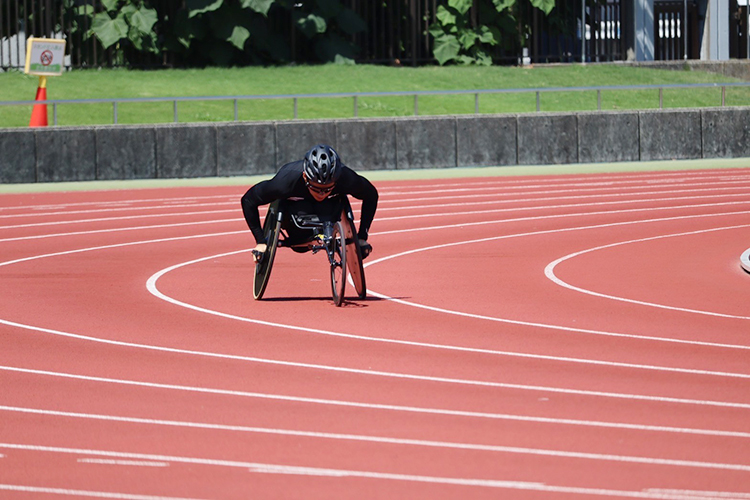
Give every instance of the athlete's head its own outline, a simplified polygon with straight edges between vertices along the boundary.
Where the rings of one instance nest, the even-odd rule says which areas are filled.
[[[338,155],[334,149],[329,146],[320,144],[315,146],[306,153],[304,160],[303,172],[306,184],[311,194],[316,200],[321,201],[327,197],[333,189],[338,178],[341,172],[341,163]]]

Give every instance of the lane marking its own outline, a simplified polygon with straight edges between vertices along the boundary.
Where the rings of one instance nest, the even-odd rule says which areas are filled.
[[[96,414],[4,406],[0,406],[0,411],[13,412],[58,417],[182,428],[261,434],[277,436],[287,436],[338,441],[349,441],[369,443],[460,450],[527,455],[569,459],[582,459],[596,461],[706,469],[750,472],[750,464],[724,463],[675,459],[569,451],[511,446],[468,443],[366,435],[285,429],[238,425],[218,424]]]
[[[646,490],[637,491],[615,490],[569,486],[558,486],[535,482],[505,481],[501,480],[427,476],[353,470],[295,466],[252,462],[205,459],[189,457],[119,452],[34,445],[0,443],[0,448],[18,449],[22,450],[66,454],[82,454],[136,459],[161,460],[175,463],[240,468],[256,473],[274,473],[292,475],[308,475],[330,477],[346,477],[403,481],[483,487],[546,492],[551,493],[581,494],[618,497],[675,500],[685,500],[685,494],[671,493],[667,490],[657,490],[653,492]]]
[[[496,387],[502,387],[495,383],[480,381],[461,381],[454,379],[435,377],[423,377],[385,372],[376,372],[365,370],[346,369],[347,368],[285,362],[238,356],[223,355],[216,353],[210,353],[177,349],[101,339],[54,330],[34,327],[0,319],[0,323],[15,327],[23,328],[77,339],[123,346],[157,350],[165,352],[178,352],[186,354],[215,357],[227,359],[241,359],[247,361],[263,363],[284,364],[288,366],[295,366],[336,371],[346,371],[352,373],[383,376],[395,376],[423,380],[441,381],[453,383],[465,383],[485,385],[492,385]],[[0,263],[1,266],[45,257],[78,253],[93,250],[113,248],[139,244],[188,239],[230,234],[245,233],[246,231],[208,234],[134,242],[81,249],[29,257]],[[309,331],[317,333],[315,330],[283,325],[287,328],[303,331]],[[542,325],[546,327],[571,331],[575,330],[554,325]],[[615,334],[603,332],[605,334],[629,336],[625,334]],[[691,341],[676,341],[678,342],[696,344]],[[635,224],[635,221],[629,221],[624,224]],[[713,346],[733,347],[719,344]],[[664,219],[654,219],[647,222],[650,222]],[[643,337],[631,336],[634,338],[643,339]],[[737,346],[737,348],[748,348],[745,346]],[[246,249],[235,253],[246,252]],[[387,260],[391,256],[380,260]],[[625,223],[616,223],[617,226]],[[509,319],[505,322],[514,322]],[[666,341],[674,341],[672,338]],[[710,214],[714,216],[721,214]]]
[[[0,319],[0,323],[15,327],[77,339],[108,344],[169,352],[221,358],[226,359],[239,359],[247,361],[309,368],[381,376],[394,376],[419,380],[424,380],[485,385],[500,387],[497,383],[482,381],[464,381],[441,377],[425,377],[412,375],[370,371],[303,363],[293,363],[267,359],[228,355],[155,346],[110,340],[31,326]],[[74,250],[24,258],[0,263],[0,266],[45,257],[78,253],[93,250],[106,249],[140,244],[188,239],[236,233],[217,233],[152,240],[148,240]],[[242,318],[242,321],[248,321],[258,324],[314,333],[321,333],[351,337],[345,334],[337,334],[320,330],[278,324]],[[587,333],[631,337],[641,339],[645,338],[627,334],[616,334],[609,332],[583,331]],[[556,325],[538,325],[548,328],[570,331],[582,331],[579,329],[573,329],[566,327],[560,327]],[[730,346],[722,344],[716,344],[712,346],[747,349],[747,346]],[[512,323],[523,324],[523,322],[493,318],[491,320]],[[672,339],[660,339],[665,341],[696,344],[692,341],[676,341]],[[250,250],[241,250],[223,255],[246,252]],[[381,261],[401,255],[401,254],[379,259]],[[451,312],[453,314],[466,315],[465,313]],[[365,340],[378,340],[366,337]],[[212,315],[216,312],[206,310]],[[629,220],[628,224],[636,223]],[[494,239],[509,237],[503,236]],[[391,341],[402,343],[404,341]],[[703,343],[699,345],[711,345]],[[438,346],[445,349],[445,346]],[[719,214],[710,214],[714,216]],[[428,248],[417,251],[430,249]]]
[[[64,488],[39,487],[24,485],[0,484],[0,490],[28,493],[35,493],[60,495],[82,497],[107,498],[111,498],[129,500],[197,500],[178,497],[170,497],[146,495],[119,493],[105,492]]]
[[[572,204],[506,208],[457,212],[419,214],[391,217],[379,217],[377,222],[381,222],[420,218],[473,215],[495,213],[533,211],[550,209],[577,208],[592,206],[615,205],[644,202],[661,201],[666,199],[633,200],[598,202]],[[244,218],[238,217],[227,219],[218,219],[154,225],[67,232],[4,238],[0,242],[5,242],[40,239],[54,237],[120,232],[132,230],[177,227],[217,223],[244,222]],[[571,216],[602,215],[648,211],[693,208],[703,208],[730,205],[740,205],[750,203],[750,199],[741,201],[704,204],[685,205],[670,207],[652,207],[614,210],[599,212],[585,212],[570,214],[551,214],[540,216],[529,216],[521,218],[505,219],[489,222],[511,222]],[[188,215],[197,215],[233,212],[237,210],[218,210],[212,211],[186,213],[182,214],[156,214],[96,219],[81,219],[69,221],[53,222],[7,226],[0,226],[0,229],[12,229],[39,226],[94,222]],[[494,204],[499,203],[495,201],[481,202],[424,206],[412,206],[408,208],[439,208],[443,207]],[[715,196],[685,197],[674,199],[702,199],[719,197],[726,198],[727,194]],[[386,209],[380,210],[402,210],[402,208]],[[743,194],[727,196],[747,196]]]
[[[525,198],[501,199],[496,198],[499,193],[492,193],[487,195],[443,196],[426,199],[411,199],[397,200],[399,202],[415,202],[466,199],[473,200],[453,203],[435,203],[409,206],[408,209],[422,209],[446,207],[522,203],[545,201],[572,200],[598,198],[615,198],[610,200],[595,203],[517,207],[516,210],[524,210],[595,205],[600,204],[623,204],[630,203],[719,198],[738,197],[746,197],[748,193],[723,193],[700,195],[663,197],[657,198],[642,198],[622,200],[621,197],[667,194],[686,192],[693,192],[698,190],[671,190],[656,192],[623,194],[617,193],[606,195],[574,195]],[[176,217],[211,214],[228,213],[237,213],[237,208],[229,209],[206,210],[191,212],[172,212],[83,219],[61,220],[0,226],[0,229],[12,229],[89,223],[94,222],[105,222],[162,217]],[[403,211],[405,207],[386,207],[378,206],[378,212],[389,211]],[[718,188],[716,189],[702,189],[699,191],[719,191],[732,188]],[[479,197],[493,197],[488,201],[475,201]],[[241,216],[234,219],[245,221]],[[385,203],[392,202],[396,200],[385,200]],[[61,215],[57,212],[50,215]]]
[[[166,295],[159,290],[156,283],[162,276],[176,269],[209,260],[216,259],[248,251],[244,250],[213,255],[177,264],[156,273],[149,278],[146,285],[149,292],[158,298],[181,307],[212,315],[234,320],[285,329],[289,329],[350,339],[411,346],[423,348],[438,349],[532,359],[616,367],[622,368],[660,371],[696,375],[705,375],[744,379],[750,379],[750,374],[730,372],[723,372],[685,368],[671,367],[567,357],[504,351],[411,341],[371,337],[303,327],[298,327],[287,324],[266,321],[220,312],[183,302]],[[500,318],[493,318],[470,314],[459,314],[473,318],[488,319],[504,322],[511,322]],[[372,291],[374,295],[394,300],[396,302],[410,305],[415,304],[399,299],[393,299]],[[475,241],[453,243],[438,246],[443,247],[474,243]],[[441,312],[448,312],[448,310],[424,306],[424,308]],[[750,346],[742,346],[741,349],[750,349]]]
[[[168,467],[170,463],[166,462],[144,461],[108,459],[90,458],[79,458],[77,462],[86,464],[107,465],[127,466],[144,467]]]
[[[742,225],[722,227],[648,237],[618,242],[599,246],[568,254],[548,264],[545,268],[544,273],[547,278],[559,286],[581,293],[592,296],[650,307],[676,311],[724,318],[748,320],[750,316],[744,316],[720,313],[716,312],[672,306],[611,295],[598,292],[573,285],[559,278],[555,273],[555,269],[559,264],[580,256],[600,250],[631,244],[670,238],[694,235],[720,231],[750,227],[750,223]]]
[[[595,185],[614,182],[625,184],[641,183],[640,179],[652,179],[643,185],[651,185],[656,182],[668,184],[702,181],[702,184],[711,184],[717,180],[748,180],[750,176],[743,173],[746,169],[720,170],[692,171],[686,176],[684,171],[670,172],[640,172],[596,174],[568,174],[551,177],[541,182],[538,178],[530,179],[514,179],[494,176],[493,180],[468,180],[461,185],[473,185],[484,186],[490,183],[502,187],[513,185],[528,185],[533,188],[547,186],[551,183],[564,185],[572,183],[577,186],[589,182]],[[38,210],[46,209],[59,211],[62,207],[77,206],[104,205],[108,206],[138,203],[172,202],[179,201],[186,202],[220,198],[234,200],[242,196],[242,191],[235,194],[207,195],[184,197],[141,198],[78,202],[65,202],[50,204],[8,206],[0,207],[0,211],[25,209]],[[428,181],[422,184],[392,187],[388,184],[399,183],[397,179],[377,182],[384,183],[384,187],[378,188],[386,193],[393,192],[397,194],[402,190],[410,192],[415,189],[439,187],[455,187],[455,183],[437,184]],[[238,186],[215,186],[216,189],[224,189]],[[144,191],[138,187],[129,191]],[[118,195],[124,191],[117,190]]]
[[[225,359],[299,368],[316,369],[333,372],[411,380],[508,389],[513,389],[610,398],[696,405],[738,408],[750,408],[749,404],[734,402],[727,402],[711,400],[699,400],[661,396],[655,396],[620,393],[517,384],[419,375],[369,370],[275,360],[237,355],[188,350],[127,342],[110,340],[15,323],[0,319],[0,323],[10,326],[70,338],[104,344],[132,348],[220,359]]]
[[[580,187],[574,184],[572,189],[551,189],[545,185],[534,186],[545,190],[539,191],[530,191],[526,193],[509,192],[507,187],[499,186],[487,186],[483,184],[476,188],[453,188],[450,195],[446,195],[445,190],[440,189],[415,193],[411,190],[406,193],[411,194],[441,194],[436,197],[419,197],[392,199],[381,199],[380,203],[394,203],[421,202],[435,200],[443,200],[484,197],[506,197],[518,195],[526,196],[544,194],[576,193],[576,196],[565,196],[549,197],[550,199],[589,198],[640,196],[674,193],[720,191],[743,189],[744,185],[728,187],[719,187],[714,183],[698,183],[694,184],[681,184],[682,189],[672,190],[641,190],[645,188],[657,188],[661,186],[638,186],[598,188],[591,190],[602,191],[619,191],[609,194],[599,193],[582,195]],[[0,214],[0,219],[9,218],[72,215],[111,212],[115,209],[122,211],[135,211],[203,207],[214,207],[220,205],[236,205],[237,201],[227,201],[223,202],[200,203],[141,206],[123,206],[107,207],[99,209],[43,212],[34,212],[15,214]],[[528,198],[517,198],[495,201],[507,203],[521,203],[529,201],[542,201],[546,198],[536,196]],[[393,193],[383,189],[380,197],[386,197]],[[745,182],[733,181],[722,184],[746,184]],[[119,216],[111,219],[135,217],[142,217],[139,215],[132,216]],[[496,190],[490,193],[482,194],[476,191]],[[622,193],[622,189],[635,190],[639,191]],[[172,214],[165,214],[160,216],[172,215],[177,216],[182,214],[176,212]],[[89,221],[107,220],[107,218],[97,218]],[[742,196],[746,193],[737,193],[732,196]],[[697,186],[691,189],[683,189],[691,186]],[[24,227],[22,225],[4,227]],[[71,223],[66,220],[59,223]],[[55,224],[52,222],[40,224]],[[457,193],[471,193],[463,195]],[[224,211],[237,211],[228,209]],[[394,195],[400,196],[401,192]]]
[[[717,437],[750,438],[750,432],[730,431],[623,423],[559,418],[529,416],[419,407],[347,401],[242,391],[177,385],[89,376],[39,370],[0,366],[0,370],[20,373],[64,378],[92,382],[191,392],[238,397],[245,397],[278,401],[367,409],[461,417],[563,425],[582,426],[641,431],[715,436]],[[740,406],[745,409],[750,409],[750,404]]]

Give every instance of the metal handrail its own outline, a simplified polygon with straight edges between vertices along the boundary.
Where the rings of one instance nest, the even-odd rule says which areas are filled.
[[[659,109],[663,108],[663,90],[682,88],[722,88],[721,107],[725,106],[726,87],[749,87],[750,82],[726,82],[724,83],[699,83],[603,86],[579,87],[514,88],[508,89],[442,90],[372,92],[346,92],[315,94],[285,94],[208,96],[121,98],[76,99],[54,99],[26,101],[0,101],[0,105],[39,105],[48,104],[53,106],[54,125],[57,125],[57,104],[80,104],[111,103],[113,107],[113,123],[117,124],[118,103],[173,102],[174,123],[178,123],[178,102],[231,100],[234,104],[234,121],[238,121],[238,100],[291,99],[294,103],[294,119],[298,119],[298,99],[319,98],[353,98],[353,116],[358,117],[358,99],[364,97],[389,97],[414,96],[414,115],[419,116],[418,100],[419,96],[444,95],[475,95],[475,114],[479,114],[479,96],[487,94],[520,93],[536,93],[536,112],[541,111],[541,94],[553,92],[570,92],[597,91],[597,109],[601,111],[601,92],[623,90],[659,90]]]

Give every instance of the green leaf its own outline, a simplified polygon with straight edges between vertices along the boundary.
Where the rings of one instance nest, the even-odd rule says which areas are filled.
[[[437,38],[445,34],[445,30],[444,29],[440,24],[436,23],[433,24],[428,27],[428,32],[434,37],[432,38]]]
[[[250,33],[248,29],[242,26],[234,26],[231,34],[226,40],[239,49],[244,50],[245,43],[250,36]]]
[[[500,32],[498,28],[493,26],[494,27],[481,26],[478,35],[480,43],[489,44],[494,46],[498,44],[500,40]]]
[[[440,65],[442,65],[456,58],[460,49],[460,45],[455,36],[445,35],[435,40],[433,55],[438,61]]]
[[[309,38],[313,38],[316,34],[325,33],[327,26],[326,20],[318,15],[310,14],[303,17],[300,15],[295,22],[298,28]]]
[[[136,50],[141,51],[143,50],[143,45],[142,41],[143,41],[141,34],[135,27],[131,26],[128,32],[128,38]]]
[[[340,11],[336,18],[337,24],[346,34],[353,35],[357,33],[366,31],[367,25],[353,10],[347,8]]]
[[[541,10],[546,14],[549,14],[555,6],[555,0],[531,0],[531,4],[535,7]]]
[[[117,6],[119,0],[101,0],[101,2],[103,6],[107,11],[111,11],[116,10]]]
[[[448,5],[457,11],[463,16],[472,6],[473,0],[449,0]]]
[[[494,4],[496,9],[499,13],[507,9],[510,9],[516,2],[516,0],[493,0],[493,4]]]
[[[186,0],[186,6],[188,10],[190,19],[191,18],[204,13],[214,11],[221,7],[223,0]]]
[[[479,37],[475,32],[467,30],[460,34],[458,38],[459,43],[462,49],[467,50],[474,46],[475,43]]]
[[[155,9],[148,9],[142,6],[140,9],[133,13],[129,20],[131,25],[143,33],[150,33],[158,20],[158,16]]]
[[[436,17],[440,22],[443,26],[450,25],[456,25],[456,15],[448,9],[441,5],[437,9]]]
[[[107,48],[116,43],[121,39],[127,36],[128,32],[128,27],[126,22],[120,18],[112,19],[106,12],[102,12],[94,16],[92,23],[92,30],[101,42],[103,47]]]
[[[275,0],[241,0],[241,4],[243,8],[249,8],[256,12],[266,16],[271,6]]]

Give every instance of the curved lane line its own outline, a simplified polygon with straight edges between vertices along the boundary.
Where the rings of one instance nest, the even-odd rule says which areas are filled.
[[[5,366],[0,366],[0,370],[11,372],[99,383],[178,391],[227,396],[263,399],[276,401],[302,403],[329,406],[349,407],[370,410],[388,411],[446,416],[539,423],[547,424],[634,430],[648,432],[659,432],[750,439],[750,432],[675,427],[573,419],[530,416],[422,407],[418,407],[315,398],[266,393],[188,386],[90,376]],[[735,404],[734,408],[750,409],[750,404]]]
[[[209,260],[217,259],[244,252],[249,252],[249,250],[242,250],[208,256],[174,265],[157,272],[148,279],[147,284],[148,291],[155,296],[165,301],[184,308],[228,319],[282,329],[294,330],[349,339],[434,349],[438,349],[541,360],[623,368],[648,370],[695,375],[704,375],[745,379],[750,379],[750,374],[658,366],[587,359],[523,353],[475,348],[392,339],[388,339],[336,332],[267,321],[224,313],[183,302],[168,296],[159,290],[156,283],[163,275],[180,268]],[[495,318],[466,314],[460,314],[471,318],[489,319],[502,322],[511,322],[502,318]],[[447,244],[428,248],[430,249],[447,247],[459,244],[469,244],[477,241],[471,241]],[[576,330],[563,327],[545,325],[545,327],[568,330]],[[415,305],[401,300],[391,299],[398,303],[410,305]],[[436,308],[424,307],[433,311],[446,312]],[[742,349],[750,349],[750,346],[743,346]],[[374,291],[374,295],[383,296]],[[592,332],[588,330],[577,330],[579,331]],[[428,249],[419,249],[423,251]]]
[[[80,449],[12,443],[0,443],[0,448],[17,450],[79,455],[99,456],[124,459],[161,461],[194,465],[242,468],[254,473],[271,473],[293,475],[307,475],[329,477],[352,477],[374,479],[383,479],[429,483],[487,487],[579,495],[591,495],[670,500],[681,500],[696,499],[694,495],[685,496],[685,492],[677,491],[672,492],[661,490],[655,491],[643,490],[639,491],[615,490],[569,486],[558,486],[541,483],[448,477],[422,476],[391,473],[282,465],[274,464],[175,456],[88,449]],[[718,494],[721,498],[747,498],[746,494],[735,494],[727,492]]]
[[[748,320],[750,316],[743,316],[726,314],[709,311],[685,308],[654,303],[632,299],[601,293],[575,286],[559,278],[555,273],[555,268],[561,263],[582,255],[596,251],[630,244],[669,238],[693,235],[720,231],[750,227],[750,224],[738,225],[700,230],[636,239],[624,241],[596,247],[569,254],[558,259],[552,262],[545,267],[545,276],[553,282],[560,286],[574,291],[593,296],[645,306],[703,315],[726,318]]]
[[[0,324],[76,339],[113,345],[146,349],[158,351],[254,362],[358,374],[428,381],[530,390],[583,394],[606,397],[630,397],[622,394],[596,391],[584,391],[503,383],[424,376],[319,365],[304,363],[298,363],[243,356],[189,350],[105,339],[27,325],[0,319]],[[1,266],[43,258],[106,249],[137,245],[197,238],[245,233],[246,231],[227,232],[158,239],[99,246],[22,258],[4,262],[0,262]],[[317,333],[314,329],[294,327],[286,324],[281,327]],[[668,398],[654,397],[653,400],[666,401],[681,401],[677,398]],[[712,346],[746,349],[746,346],[733,346],[716,344]],[[551,328],[568,329],[552,325],[539,325]],[[698,402],[692,404],[710,404],[713,402]],[[226,254],[246,252],[250,250],[242,250]],[[748,376],[743,374],[731,374],[743,377]],[[688,341],[678,341],[693,344],[697,343]],[[611,334],[619,336],[629,336],[624,334]],[[641,396],[648,399],[653,397]],[[631,336],[640,339],[643,337]],[[260,324],[267,323],[255,321]],[[635,223],[629,220],[629,224]],[[652,222],[652,220],[641,222]]]
[[[0,405],[0,411],[15,412],[49,416],[172,427],[289,436],[318,439],[421,447],[541,456],[556,458],[575,459],[583,459],[597,461],[612,461],[622,463],[656,465],[679,467],[750,472],[750,464],[722,463],[688,460],[607,454],[512,446],[469,443],[453,441],[442,441],[395,437],[310,431],[264,427],[169,420],[73,412],[4,406]]]

